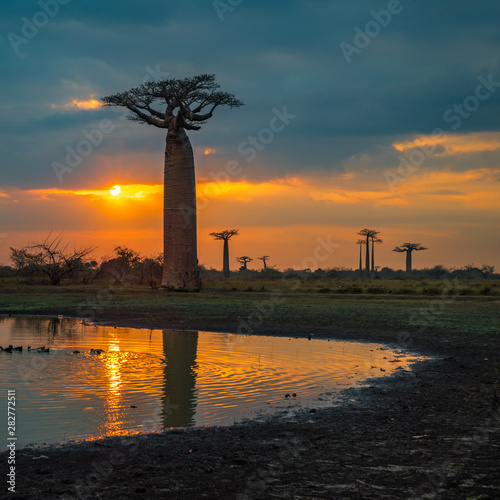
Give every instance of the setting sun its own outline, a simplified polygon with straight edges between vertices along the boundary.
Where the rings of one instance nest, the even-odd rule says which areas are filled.
[[[121,190],[120,186],[116,185],[109,191],[111,195],[116,196],[118,196],[120,194]]]

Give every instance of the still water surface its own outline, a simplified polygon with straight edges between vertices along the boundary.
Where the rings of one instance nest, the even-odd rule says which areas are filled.
[[[0,345],[24,346],[22,352],[0,352],[0,378],[3,390],[0,405],[1,414],[6,415],[6,390],[16,389],[17,445],[58,442],[198,425],[227,425],[246,418],[255,418],[271,412],[291,415],[297,409],[332,405],[341,390],[358,385],[369,378],[391,375],[398,370],[407,370],[419,357],[378,344],[241,335],[206,332],[119,328],[94,325],[75,318],[21,317],[0,317]],[[27,352],[28,347],[50,346],[50,353]],[[105,350],[100,354],[90,354],[91,348]]]

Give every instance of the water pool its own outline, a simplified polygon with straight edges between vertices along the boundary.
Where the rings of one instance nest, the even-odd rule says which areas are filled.
[[[0,378],[4,389],[0,404],[0,412],[7,413],[7,390],[14,390],[16,399],[16,434],[18,446],[34,443],[50,443],[154,431],[172,427],[227,425],[248,418],[255,418],[272,413],[291,414],[298,409],[331,406],[342,390],[361,384],[369,378],[393,375],[397,371],[406,370],[421,357],[379,344],[240,335],[226,333],[120,328],[90,324],[76,318],[25,317],[0,317],[0,346],[23,346],[23,352],[0,352]],[[49,353],[27,351],[29,345],[35,348],[43,345],[51,348]],[[103,349],[101,354],[91,354],[91,349]]]

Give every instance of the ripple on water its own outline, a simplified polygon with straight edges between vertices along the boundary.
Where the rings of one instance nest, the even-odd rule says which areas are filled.
[[[338,392],[372,377],[387,376],[399,370],[407,370],[418,357],[375,344],[239,335],[204,332],[119,328],[91,325],[74,318],[20,317],[0,317],[0,345],[24,345],[23,353],[0,353],[0,375],[7,389],[16,389],[17,435],[19,445],[34,442],[52,442],[108,436],[179,426],[229,424],[260,412],[292,407],[330,405]],[[28,346],[50,346],[50,353],[27,352]],[[90,354],[91,348],[104,350],[103,354]]]

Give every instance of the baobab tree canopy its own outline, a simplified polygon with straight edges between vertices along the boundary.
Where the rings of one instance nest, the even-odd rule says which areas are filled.
[[[366,238],[366,273],[369,273],[370,269],[370,251],[369,244],[370,238],[372,239],[376,239],[378,234],[381,232],[371,229],[366,228],[364,229],[363,229],[359,232],[356,234],[367,237]]]
[[[211,117],[215,109],[219,106],[229,106],[230,108],[242,106],[243,102],[235,98],[233,94],[220,91],[220,85],[215,82],[215,75],[203,74],[194,77],[179,79],[172,79],[155,82],[148,82],[130,90],[102,98],[101,100],[105,106],[122,106],[134,113],[127,118],[131,120],[149,124],[160,128],[173,129],[199,130],[202,124]]]
[[[406,272],[409,273],[412,271],[412,252],[415,251],[427,250],[427,248],[422,246],[420,243],[405,243],[399,247],[395,247],[393,251],[401,253],[406,252]]]
[[[128,119],[167,130],[164,171],[164,261],[162,287],[170,290],[187,291],[200,291],[200,282],[197,255],[196,213],[196,198],[194,156],[186,130],[199,130],[202,124],[212,117],[214,110],[220,106],[238,107],[244,104],[233,95],[220,90],[220,86],[215,81],[215,75],[203,74],[195,77],[149,82],[126,91],[102,98],[103,106],[123,106],[132,112]]]
[[[427,248],[422,246],[420,243],[405,243],[400,246],[401,247],[397,247],[392,251],[401,252],[409,251],[418,250],[416,251],[423,250],[427,250]]]
[[[233,229],[229,230],[225,230],[221,232],[213,232],[209,234],[215,238],[213,239],[220,240],[226,240],[230,239],[233,235],[238,235],[238,229]]]
[[[247,256],[236,257],[237,262],[241,264],[242,268],[246,270],[247,268],[247,264],[253,260],[253,259]]]

